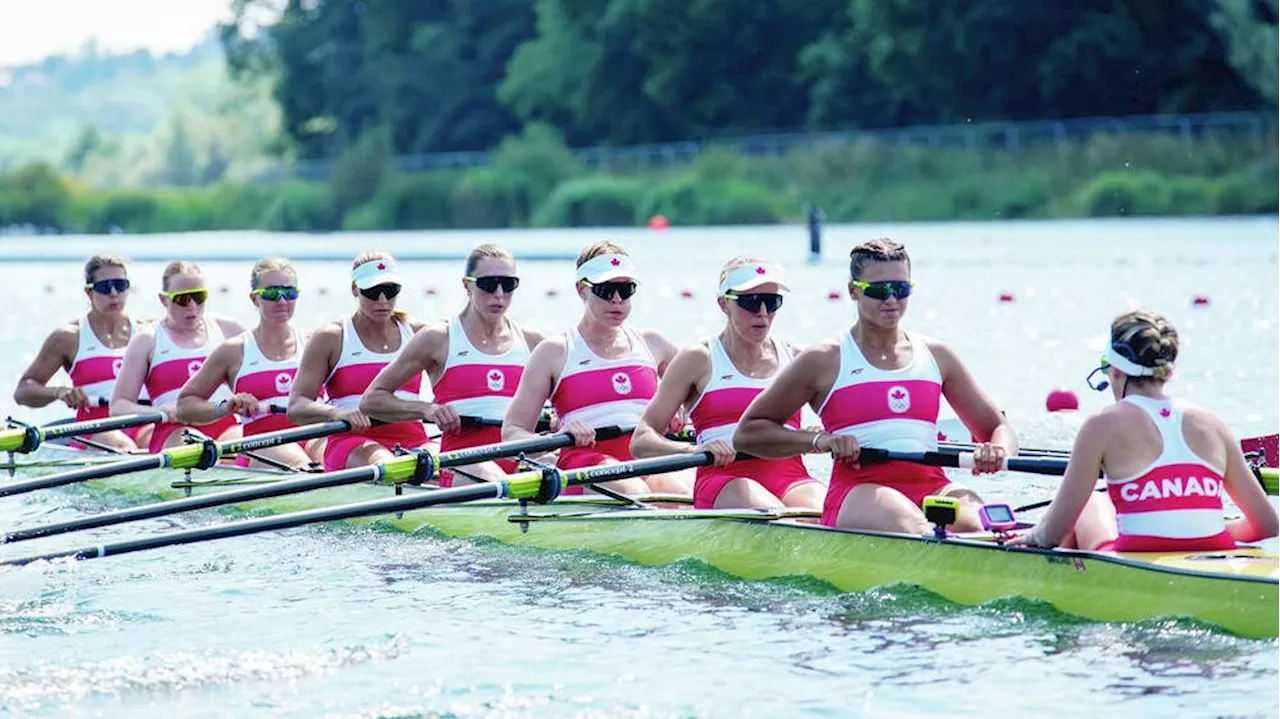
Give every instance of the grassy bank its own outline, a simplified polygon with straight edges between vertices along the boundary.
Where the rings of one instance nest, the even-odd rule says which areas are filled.
[[[805,202],[820,206],[830,222],[976,220],[1113,216],[1224,215],[1278,212],[1277,136],[1186,138],[1140,134],[1106,135],[1015,149],[896,146],[869,140],[824,145],[776,157],[744,157],[724,148],[705,152],[692,164],[660,169],[587,167],[548,132],[537,128],[505,141],[489,166],[460,171],[398,174],[377,138],[357,143],[337,161],[328,181],[241,185],[225,184],[195,189],[152,188],[115,191],[93,189],[37,163],[0,174],[0,226],[29,224],[79,232],[156,232],[254,228],[283,231],[584,226],[634,226],[659,213],[677,225],[739,224],[799,221]]]

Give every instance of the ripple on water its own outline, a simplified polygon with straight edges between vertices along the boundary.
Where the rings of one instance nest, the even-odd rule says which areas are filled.
[[[395,636],[378,644],[289,652],[248,651],[160,652],[151,655],[110,657],[88,663],[71,665],[37,661],[20,668],[0,668],[0,705],[15,705],[29,710],[82,700],[92,696],[148,695],[185,692],[213,685],[230,685],[248,682],[284,682],[331,673],[349,666],[393,659],[405,650],[406,642]]]

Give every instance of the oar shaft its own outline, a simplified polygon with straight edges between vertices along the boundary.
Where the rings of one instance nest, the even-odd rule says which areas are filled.
[[[342,520],[366,516],[402,512],[440,504],[499,498],[503,490],[501,483],[466,486],[338,506],[243,520],[212,526],[124,541],[3,561],[0,565],[23,565],[38,561],[64,558],[87,559],[123,554],[169,546],[195,543],[262,532],[279,530],[316,523]]]
[[[12,531],[0,537],[0,543],[10,543],[86,529],[108,526],[177,513],[241,503],[326,488],[384,479],[389,473],[398,478],[412,476],[417,462],[417,456],[405,456],[382,464],[306,476],[255,486],[184,498]],[[542,452],[573,444],[572,436],[565,434],[557,434],[444,453],[437,458],[437,465],[442,468],[460,466],[499,457],[508,457],[525,452]],[[597,430],[597,439],[605,439],[625,433],[623,428],[612,426]]]
[[[541,472],[535,470],[512,475],[501,481],[418,493],[338,506],[237,521],[214,526],[170,533],[139,539],[25,557],[3,561],[0,565],[22,565],[37,561],[63,558],[88,559],[116,555],[181,544],[188,544],[319,523],[374,515],[406,512],[438,505],[508,497],[524,499],[533,498],[538,494],[544,480]],[[575,486],[650,474],[656,474],[710,464],[714,459],[710,453],[701,452],[640,460],[569,471],[559,474],[564,486]]]
[[[81,435],[87,435],[159,422],[164,418],[163,413],[145,413],[141,414],[126,415],[37,427],[19,427],[0,431],[0,451],[22,452],[26,453],[34,451],[39,445],[46,441]]]
[[[199,461],[205,454],[203,444],[188,444],[143,457],[119,461],[0,485],[0,497],[4,497],[139,471],[172,467],[185,469],[199,467]],[[216,443],[217,455],[228,455],[246,451],[251,451],[329,435],[350,429],[346,421],[336,420],[317,424],[298,427]]]
[[[10,543],[88,529],[114,525],[178,513],[282,496],[301,492],[378,480],[384,471],[380,464],[317,475],[312,475],[260,485],[189,497],[97,514],[90,516],[11,531],[3,536],[0,543]]]
[[[27,493],[34,491],[68,485],[114,475],[162,468],[166,466],[167,457],[162,454],[122,460],[108,464],[92,466],[60,473],[8,483],[0,484],[0,497],[4,497]]]

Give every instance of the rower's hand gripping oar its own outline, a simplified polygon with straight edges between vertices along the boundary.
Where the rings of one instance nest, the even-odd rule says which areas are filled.
[[[713,464],[714,457],[709,451],[661,457],[566,471],[549,466],[515,473],[495,482],[397,496],[363,502],[250,519],[119,542],[7,560],[0,565],[22,565],[37,561],[64,558],[87,559],[129,553],[168,546],[193,543],[283,529],[317,523],[384,514],[397,514],[427,507],[480,500],[509,498],[523,500],[552,501],[568,487],[652,474],[658,474]],[[406,479],[440,464],[424,460],[425,452],[416,452],[393,461],[350,472],[377,468],[384,480]],[[476,447],[462,463],[492,459],[492,448]],[[565,443],[572,443],[572,437],[563,434]],[[392,473],[384,471],[389,465],[396,468]],[[535,438],[521,442],[536,442],[543,438]]]
[[[453,451],[434,456],[425,450],[409,450],[404,455],[384,463],[320,474],[310,474],[299,478],[128,508],[60,522],[11,531],[0,538],[0,543],[9,543],[86,529],[114,525],[178,513],[293,494],[325,488],[377,481],[392,484],[409,482],[422,483],[435,477],[441,469],[536,452],[544,452],[572,445],[575,441],[569,434],[556,434]],[[628,434],[632,429],[610,426],[596,429],[596,439],[601,441]]]

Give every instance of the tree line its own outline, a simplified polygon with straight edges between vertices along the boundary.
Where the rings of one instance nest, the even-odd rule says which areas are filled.
[[[286,139],[300,158],[331,158],[371,131],[388,133],[394,151],[401,154],[488,149],[533,122],[552,126],[573,146],[679,141],[754,132],[798,131],[1109,115],[1264,109],[1276,106],[1277,0],[982,0],[395,0],[288,0],[274,21],[254,33],[248,27],[273,0],[233,0],[233,20],[219,29],[230,69],[238,78],[271,76]]]

